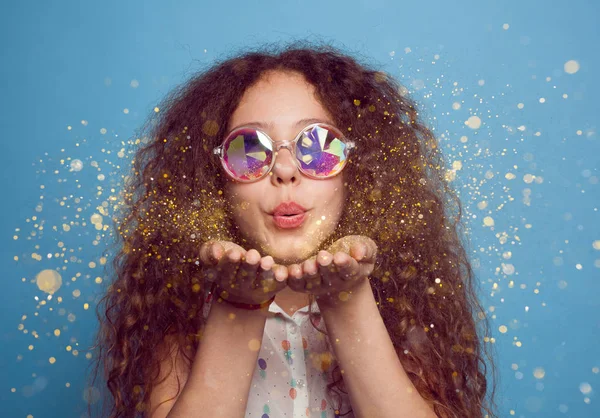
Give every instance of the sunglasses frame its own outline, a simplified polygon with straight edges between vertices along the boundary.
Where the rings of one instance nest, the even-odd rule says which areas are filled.
[[[241,126],[232,131],[227,135],[221,144],[213,149],[213,153],[219,156],[222,165],[227,174],[236,181],[246,183],[255,182],[264,178],[270,173],[275,164],[277,152],[282,148],[287,148],[293,156],[296,166],[301,173],[312,179],[325,179],[333,177],[341,173],[344,167],[335,174],[324,177],[311,175],[303,170],[296,155],[296,148],[298,140],[302,137],[305,132],[311,130],[317,126],[323,127],[335,133],[341,135],[337,138],[346,144],[346,159],[351,150],[356,148],[356,143],[345,136],[341,130],[332,125],[322,122],[316,122],[308,125],[301,129],[293,140],[285,140],[276,142],[264,131],[253,126]],[[224,144],[237,132],[245,129],[249,129],[257,131],[264,135],[271,143],[274,155],[268,170],[260,177],[253,179],[247,180],[239,178],[230,171],[224,159]]]

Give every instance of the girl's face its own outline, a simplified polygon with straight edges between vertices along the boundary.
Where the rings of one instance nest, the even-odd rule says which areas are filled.
[[[225,189],[225,196],[232,209],[234,222],[239,228],[241,235],[249,241],[245,249],[256,248],[262,256],[271,255],[277,263],[286,264],[301,262],[315,252],[317,248],[336,228],[342,211],[345,194],[342,173],[327,179],[311,179],[300,172],[289,149],[281,148],[275,156],[275,164],[268,176],[251,183],[240,183],[228,177]],[[324,122],[333,125],[333,121],[327,110],[319,103],[314,94],[314,88],[299,73],[269,72],[245,92],[228,125],[228,132],[242,125],[250,125],[264,131],[276,142],[294,139],[303,128],[311,123]],[[274,211],[280,204],[294,202],[306,210],[302,224],[286,228],[283,224],[286,220],[274,215]]]

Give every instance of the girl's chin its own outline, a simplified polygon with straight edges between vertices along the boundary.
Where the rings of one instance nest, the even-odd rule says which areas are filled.
[[[314,232],[295,237],[291,236],[275,237],[271,236],[266,240],[262,242],[258,242],[251,240],[254,244],[256,249],[260,252],[262,256],[267,255],[271,255],[277,264],[288,265],[297,263],[301,263],[318,252],[320,244],[325,238],[322,233],[316,234]],[[251,243],[248,248],[253,248]]]

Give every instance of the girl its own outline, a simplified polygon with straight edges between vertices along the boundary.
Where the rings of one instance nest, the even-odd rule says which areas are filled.
[[[159,107],[158,118],[147,125],[149,142],[137,152],[126,186],[125,206],[116,228],[123,240],[113,264],[117,276],[96,310],[101,323],[94,380],[101,362],[112,398],[110,417],[185,417],[483,417],[494,416],[494,390],[487,402],[486,354],[494,372],[492,358],[482,344],[476,320],[481,321],[483,335],[489,335],[487,319],[474,293],[471,267],[459,235],[461,205],[447,182],[438,141],[419,119],[413,100],[401,94],[397,82],[331,47],[290,45],[277,51],[251,51],[222,62],[196,76],[171,93]]]

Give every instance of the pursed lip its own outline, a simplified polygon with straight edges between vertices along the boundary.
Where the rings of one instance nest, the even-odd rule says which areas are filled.
[[[295,202],[291,201],[292,202],[284,202],[278,205],[271,213],[271,215],[276,216],[295,215],[304,213],[308,210]]]

